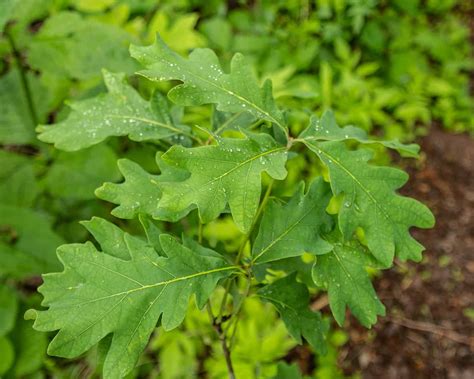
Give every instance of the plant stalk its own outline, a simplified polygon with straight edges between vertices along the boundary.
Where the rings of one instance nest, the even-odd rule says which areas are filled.
[[[10,45],[11,49],[19,70],[21,84],[23,88],[25,95],[31,119],[35,127],[38,123],[37,113],[36,112],[32,96],[32,92],[28,82],[28,79],[26,75],[26,67],[23,65],[21,55],[12,36],[8,27],[5,30],[5,35]]]

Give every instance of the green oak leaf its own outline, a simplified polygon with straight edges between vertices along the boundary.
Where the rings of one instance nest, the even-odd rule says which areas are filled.
[[[332,190],[335,195],[343,194],[343,204],[338,215],[340,229],[346,239],[351,239],[352,235],[358,227],[363,227],[370,251],[386,267],[390,266],[395,254],[402,260],[412,259],[418,262],[421,258],[422,246],[409,233],[410,227],[431,228],[434,224],[434,217],[427,207],[414,199],[398,195],[395,191],[407,182],[408,175],[401,170],[389,167],[381,167],[367,164],[374,153],[365,149],[353,151],[348,149],[343,141],[313,142],[304,141],[306,145],[315,152],[328,169]]]
[[[53,143],[57,148],[68,151],[73,151],[85,148],[98,143],[112,136],[123,136],[128,135],[131,140],[138,141],[155,140],[164,139],[182,133],[187,134],[188,128],[178,123],[172,116],[167,101],[159,92],[155,92],[150,101],[143,99],[133,87],[126,83],[124,74],[116,74],[103,70],[104,81],[109,93],[99,95],[93,98],[70,103],[71,112],[65,120],[52,125],[41,125],[36,129],[40,133],[38,138],[44,142]]]
[[[161,183],[172,180],[184,180],[190,175],[186,171],[170,166],[159,157],[157,155],[157,163],[162,172],[161,175],[156,175],[150,174],[139,165],[131,160],[126,159],[122,159],[117,162],[120,171],[126,180],[121,183],[105,183],[95,191],[96,195],[102,199],[118,205],[111,213],[118,218],[131,219],[141,214],[155,215],[158,210],[158,203],[162,194],[161,187]]]
[[[104,362],[104,378],[115,378],[122,377],[132,370],[149,339],[159,320],[166,331],[176,328],[184,319],[191,295],[195,295],[198,307],[202,309],[219,280],[230,275],[237,267],[227,265],[223,259],[213,256],[198,254],[182,245],[169,235],[161,235],[160,244],[166,256],[159,256],[148,243],[139,238],[124,234],[124,239],[129,255],[128,259],[119,258],[124,252],[110,254],[97,250],[92,243],[63,245],[58,250],[58,256],[64,266],[63,272],[44,275],[44,283],[38,290],[44,297],[42,305],[49,309],[39,311],[33,310],[27,311],[26,318],[35,318],[34,329],[41,331],[59,331],[47,349],[49,354],[69,358],[77,357],[110,334],[113,335]],[[111,251],[110,239],[117,235],[109,228],[113,233],[100,233],[99,242],[104,250]]]
[[[196,49],[190,54],[187,60],[169,48],[158,35],[156,42],[152,45],[144,47],[131,45],[130,50],[131,55],[147,68],[137,73],[153,81],[178,80],[182,82],[171,90],[168,94],[169,98],[178,104],[186,106],[199,105],[212,103],[217,105],[218,110],[227,112],[238,113],[244,110],[250,113],[257,118],[269,121],[281,129],[286,135],[287,129],[283,114],[278,108],[273,98],[271,82],[267,79],[261,88],[255,78],[251,66],[241,54],[235,54],[231,62],[229,75],[224,72],[215,53],[209,49]]]
[[[330,308],[338,324],[342,326],[344,322],[346,306],[348,306],[353,314],[364,326],[369,327],[376,323],[378,315],[385,316],[385,308],[378,298],[365,267],[374,264],[373,260],[367,250],[356,242],[343,244],[339,242],[335,243],[331,252],[317,257],[317,259],[313,267],[313,278],[316,284],[321,287],[327,288]]]
[[[252,262],[257,263],[263,263],[301,255],[305,252],[316,254],[326,253],[331,249],[331,245],[321,238],[321,232],[330,230],[331,218],[325,211],[331,197],[330,187],[320,178],[310,185],[305,195],[304,190],[304,182],[299,186],[296,192],[286,205],[282,206],[275,201],[269,202],[261,222],[259,231],[252,249]]]
[[[325,354],[327,350],[326,343],[326,337],[329,327],[328,323],[323,320],[319,312],[314,312],[309,309],[310,296],[306,286],[296,281],[296,273],[293,273],[266,286],[261,288],[257,293],[260,298],[273,304],[280,314],[282,319],[286,326],[290,335],[294,338],[301,344],[303,336],[319,354]]]
[[[163,182],[160,187],[163,193],[157,211],[153,216],[158,219],[162,218],[171,221],[177,220],[194,208],[198,208],[201,221],[207,223],[218,217],[225,209],[228,203],[235,223],[243,232],[247,232],[251,226],[258,207],[261,191],[261,176],[264,171],[274,178],[280,180],[284,179],[287,173],[285,167],[287,156],[287,149],[277,144],[271,136],[264,134],[248,134],[246,139],[231,139],[225,138],[219,139],[217,145],[188,148],[180,146],[173,146],[162,156],[162,160],[170,166],[190,172],[187,180]]]
[[[311,116],[310,124],[307,129],[303,131],[299,137],[305,140],[306,143],[310,143],[318,141],[340,141],[352,139],[364,144],[381,144],[386,147],[396,150],[405,156],[418,157],[419,147],[417,144],[411,144],[407,145],[395,140],[390,141],[376,140],[369,139],[367,133],[362,129],[350,125],[342,128],[337,125],[335,117],[332,111],[326,111],[320,119],[315,116]]]
[[[94,217],[90,220],[80,222],[91,234],[97,241],[100,241],[101,248],[103,252],[112,256],[125,260],[129,258],[130,256],[127,244],[125,238],[125,232],[117,226],[110,222],[99,217]]]
[[[161,176],[149,174],[139,164],[127,159],[120,159],[117,163],[120,171],[126,180],[122,183],[105,183],[95,191],[97,197],[115,204],[119,204],[119,206],[113,209],[111,213],[115,216],[120,218],[129,219],[136,217],[139,213],[152,214],[156,209],[161,193],[158,184]]]

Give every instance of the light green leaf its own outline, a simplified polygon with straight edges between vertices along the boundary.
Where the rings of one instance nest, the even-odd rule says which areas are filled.
[[[180,53],[186,53],[191,49],[198,47],[205,46],[205,39],[195,30],[195,26],[198,20],[199,15],[195,13],[184,14],[180,15],[170,15],[168,11],[158,10],[149,23],[147,34],[147,42],[152,43],[158,33],[165,42],[169,45],[175,46],[177,51]]]
[[[313,278],[316,284],[321,287],[327,288],[328,292],[330,307],[336,321],[342,326],[344,322],[346,306],[350,308],[352,313],[364,326],[369,327],[376,323],[378,315],[385,316],[385,308],[378,298],[373,287],[365,267],[374,263],[365,249],[355,242],[350,244],[335,243],[332,251],[324,255],[318,256],[313,268]]]
[[[129,254],[128,247],[125,240],[125,233],[119,227],[104,219],[98,217],[94,217],[88,221],[82,221],[81,223],[92,235],[96,240],[100,242],[101,246],[103,252],[112,256],[125,260],[129,258]]]
[[[364,149],[352,151],[347,148],[344,142],[311,142],[305,141],[306,145],[317,154],[323,163],[328,167],[331,185],[334,195],[343,194],[343,205],[338,215],[340,229],[346,239],[351,239],[352,235],[358,227],[363,227],[370,251],[386,267],[390,266],[395,254],[402,260],[410,259],[419,261],[424,247],[411,237],[409,227],[431,228],[434,224],[434,217],[428,208],[416,200],[398,195],[395,191],[407,182],[408,176],[405,172],[394,168],[373,166],[367,163],[372,156],[372,152]]]
[[[99,198],[115,204],[119,204],[119,206],[113,209],[111,213],[115,216],[120,218],[131,219],[135,217],[140,213],[153,214],[156,210],[161,193],[158,184],[160,180],[160,176],[150,174],[144,170],[136,163],[127,159],[122,159],[117,162],[120,171],[126,180],[121,184],[109,183],[105,183],[99,188],[95,192]]]
[[[322,254],[328,252],[332,246],[321,238],[321,234],[330,230],[331,218],[325,211],[331,196],[330,187],[320,178],[311,184],[306,194],[304,192],[304,186],[302,182],[296,192],[286,205],[282,206],[275,201],[269,203],[263,216],[258,235],[252,248],[253,263],[263,263],[301,255],[305,252],[310,252],[314,254]]]
[[[257,293],[259,297],[266,301],[270,302],[276,307],[290,334],[294,338],[301,344],[303,336],[319,354],[323,354],[327,351],[326,342],[326,337],[329,327],[328,323],[323,320],[319,312],[314,312],[309,309],[309,303],[310,297],[306,286],[296,281],[296,272],[260,289]]]
[[[180,244],[169,235],[161,235],[160,242],[166,257],[161,257],[142,239],[125,234],[124,239],[131,259],[124,260],[97,250],[92,243],[64,245],[58,249],[58,256],[65,268],[63,272],[45,275],[43,284],[39,290],[44,296],[43,304],[48,310],[27,312],[27,318],[35,318],[34,328],[40,331],[59,331],[48,348],[49,354],[70,358],[79,356],[108,335],[114,334],[104,362],[104,378],[124,377],[134,366],[159,320],[166,331],[178,326],[184,319],[190,298],[194,293],[198,307],[202,308],[219,280],[229,275],[236,270],[236,266],[228,266],[222,258],[199,255]],[[109,235],[102,232],[99,243],[108,250],[112,248],[108,242],[116,233]]]
[[[130,49],[131,55],[147,68],[137,73],[153,81],[178,80],[184,83],[173,88],[168,94],[169,98],[178,104],[186,106],[215,103],[218,110],[236,113],[246,110],[257,118],[266,120],[274,124],[287,134],[286,124],[282,112],[278,109],[272,96],[271,81],[266,81],[260,89],[251,67],[241,54],[235,54],[231,62],[230,74],[225,74],[215,53],[209,49],[196,49],[190,54],[189,59],[185,59],[168,47],[158,35],[155,44],[145,47],[131,45]]]
[[[174,146],[163,155],[162,159],[169,165],[189,172],[190,176],[186,180],[180,181],[165,182],[160,185],[163,194],[154,217],[175,221],[197,206],[202,222],[207,223],[218,217],[229,204],[234,221],[241,230],[245,232],[249,230],[257,210],[260,198],[261,188],[261,174],[265,171],[273,178],[281,180],[285,178],[287,172],[285,166],[287,155],[286,148],[278,145],[268,134],[248,134],[246,139],[220,139],[218,145],[198,147],[187,149],[180,146]]]
[[[0,284],[0,337],[5,335],[13,329],[14,325],[17,314],[18,308],[18,300],[17,295],[11,288],[4,284]]]
[[[167,138],[180,133],[186,133],[187,128],[176,122],[171,115],[167,101],[156,91],[150,101],[146,101],[137,93],[135,89],[126,83],[124,74],[114,74],[103,70],[104,80],[109,92],[93,98],[70,103],[71,112],[67,119],[52,125],[42,125],[37,128],[39,139],[45,142],[54,143],[57,148],[69,151],[79,150],[98,143],[111,136],[127,136],[134,141],[156,140]]]
[[[55,197],[69,198],[79,200],[86,200],[94,198],[94,190],[106,180],[117,180],[121,177],[116,166],[117,157],[114,151],[106,145],[101,145],[93,146],[84,150],[75,152],[59,152],[46,174],[44,184],[51,195]]]
[[[310,144],[319,141],[342,141],[352,139],[365,144],[380,144],[388,148],[396,150],[405,156],[418,157],[419,147],[417,144],[413,144],[405,145],[396,140],[387,141],[381,140],[375,140],[369,139],[366,132],[362,129],[350,125],[342,128],[337,125],[333,112],[327,110],[320,119],[315,116],[311,117],[310,124],[307,129],[303,131],[299,137],[305,140],[305,142]]]

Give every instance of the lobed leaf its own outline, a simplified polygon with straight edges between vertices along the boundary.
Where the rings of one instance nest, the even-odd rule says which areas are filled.
[[[71,112],[65,120],[52,125],[41,125],[36,129],[40,133],[38,137],[42,141],[55,144],[57,148],[68,151],[74,151],[94,145],[112,136],[123,136],[128,135],[131,140],[138,141],[156,140],[168,138],[177,134],[187,133],[188,128],[180,124],[173,118],[166,100],[159,92],[155,92],[150,101],[144,100],[135,89],[126,83],[124,74],[113,74],[103,69],[104,80],[109,93],[99,95],[93,98],[70,103]]]
[[[294,338],[301,344],[303,336],[319,354],[325,354],[327,350],[326,343],[326,335],[329,329],[328,323],[323,320],[319,312],[314,312],[309,309],[309,303],[310,297],[306,286],[296,281],[296,272],[282,279],[280,279],[260,289],[257,293],[260,298],[273,304],[280,314],[282,319],[286,326],[290,335]]]
[[[305,144],[316,153],[329,170],[330,182],[334,195],[343,195],[343,205],[338,215],[340,229],[346,239],[351,239],[352,235],[358,227],[363,228],[369,249],[382,264],[387,267],[391,265],[395,254],[402,260],[411,259],[417,261],[421,260],[422,245],[412,238],[409,232],[410,227],[431,228],[434,224],[434,217],[428,208],[416,200],[398,195],[395,191],[407,181],[408,175],[404,172],[395,168],[374,166],[367,163],[372,156],[371,152],[363,149],[355,151],[349,150],[343,142],[336,141],[320,142],[303,140]]]
[[[116,163],[125,180],[123,183],[105,183],[95,191],[97,197],[115,204],[119,204],[119,206],[113,209],[111,213],[118,218],[131,219],[142,213],[149,214],[153,214],[156,209],[161,192],[158,186],[159,179],[159,175],[152,175],[147,172],[136,163],[127,159],[121,159]]]
[[[278,108],[273,98],[271,82],[267,80],[260,88],[253,74],[252,68],[241,54],[235,54],[231,62],[229,75],[224,72],[215,53],[209,49],[196,49],[190,54],[187,60],[169,48],[158,35],[156,41],[153,45],[143,47],[131,45],[130,50],[131,55],[147,68],[137,73],[153,81],[178,80],[182,82],[171,90],[168,94],[169,98],[176,103],[185,106],[208,104],[212,103],[217,105],[217,110],[235,113],[246,111],[259,119],[267,120],[276,126],[287,135],[287,129],[283,114]]]
[[[342,128],[337,125],[334,115],[332,111],[326,111],[320,119],[313,115],[310,120],[310,124],[307,129],[303,131],[299,137],[308,143],[319,141],[342,141],[352,139],[364,144],[380,144],[388,148],[396,150],[405,156],[418,157],[419,147],[417,144],[411,144],[407,145],[395,140],[388,141],[380,140],[374,140],[370,139],[364,130],[350,125]]]
[[[104,378],[124,377],[134,366],[159,320],[166,331],[178,326],[184,319],[190,296],[195,295],[198,306],[202,308],[219,280],[228,276],[236,270],[236,266],[229,266],[221,257],[198,254],[179,243],[168,235],[160,235],[160,243],[165,256],[159,256],[149,244],[136,237],[124,233],[116,248],[109,242],[118,235],[115,228],[94,220],[87,226],[93,230],[105,252],[98,251],[92,243],[64,245],[58,249],[58,256],[64,266],[64,272],[44,275],[44,283],[38,291],[44,295],[43,305],[49,309],[42,311],[29,310],[26,316],[35,319],[34,328],[40,331],[52,331],[59,330],[48,349],[49,354],[70,358],[78,356],[112,333],[111,340],[104,363]],[[124,242],[127,248],[129,257],[124,259]]]
[[[338,324],[342,326],[344,322],[346,305],[348,306],[353,314],[364,326],[369,327],[376,323],[378,315],[385,316],[385,308],[378,298],[373,287],[369,276],[365,267],[373,263],[368,252],[355,242],[344,244],[338,243],[334,243],[332,251],[324,255],[318,256],[313,268],[313,278],[316,284],[328,289],[329,303],[332,312]]]
[[[329,230],[331,225],[331,218],[325,211],[331,196],[330,187],[320,178],[311,184],[306,194],[304,192],[304,186],[302,182],[296,192],[286,205],[282,206],[275,201],[268,204],[261,222],[258,235],[252,248],[252,261],[258,264],[301,255],[305,252],[316,254],[326,253],[331,249],[331,245],[321,238],[321,233]]]
[[[287,156],[286,147],[279,146],[268,134],[248,134],[246,139],[219,139],[218,145],[187,148],[180,146],[173,146],[162,156],[162,160],[174,169],[185,170],[190,174],[187,179],[179,181],[163,181],[160,186],[162,194],[157,211],[153,214],[154,218],[176,221],[197,206],[201,222],[206,223],[218,217],[225,209],[228,203],[235,223],[243,232],[247,232],[251,226],[258,207],[261,191],[261,174],[265,171],[272,177],[280,180],[284,179],[287,173],[285,167]]]

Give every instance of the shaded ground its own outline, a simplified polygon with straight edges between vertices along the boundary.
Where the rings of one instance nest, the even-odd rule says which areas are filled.
[[[403,193],[419,199],[429,206],[436,215],[437,225],[433,230],[413,230],[413,235],[427,248],[422,264],[402,263],[382,275],[375,283],[379,295],[387,308],[387,317],[381,318],[372,331],[366,331],[354,319],[346,329],[350,335],[350,341],[340,352],[340,366],[347,372],[361,371],[363,378],[397,379],[402,378],[425,378],[474,379],[474,322],[466,314],[468,309],[474,307],[474,140],[464,135],[452,135],[432,127],[430,134],[420,142],[426,157],[418,168],[407,167],[412,176]]]

